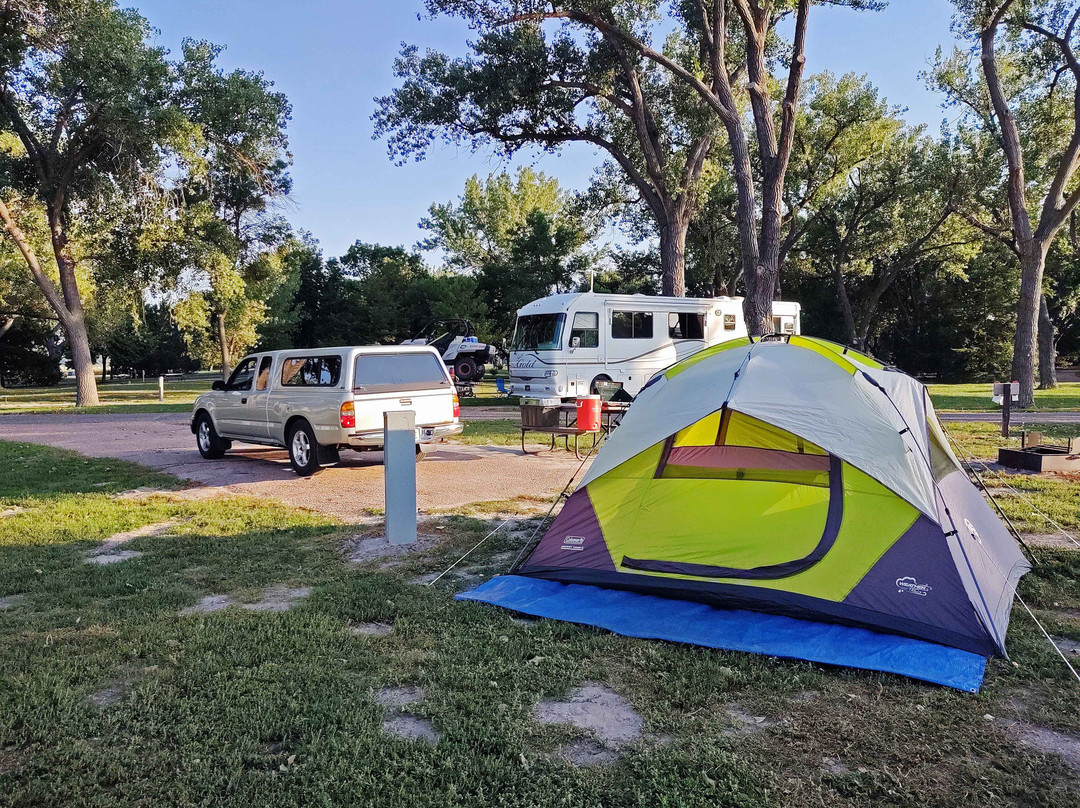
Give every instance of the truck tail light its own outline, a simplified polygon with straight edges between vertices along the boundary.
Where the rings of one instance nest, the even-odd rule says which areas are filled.
[[[460,402],[458,394],[454,391],[453,398],[453,418],[457,420],[460,416]]]
[[[355,411],[353,402],[347,401],[340,406],[340,426],[343,428],[355,428]]]

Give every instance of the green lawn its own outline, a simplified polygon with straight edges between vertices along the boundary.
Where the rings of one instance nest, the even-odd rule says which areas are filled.
[[[0,388],[0,415],[7,413],[49,413],[53,412],[90,413],[189,412],[196,397],[210,389],[212,382],[219,378],[219,374],[199,373],[180,381],[165,381],[165,403],[159,402],[157,381],[118,381],[99,384],[100,407],[75,408],[75,390],[72,384],[41,388]]]
[[[973,384],[933,384],[927,385],[935,407],[939,411],[1000,411],[1000,407],[991,401],[992,384],[988,383],[975,383]],[[1044,411],[1080,411],[1080,382],[1063,382],[1051,390],[1035,390],[1035,410]]]
[[[992,661],[983,695],[972,696],[885,675],[625,638],[554,621],[517,622],[505,611],[451,600],[452,592],[505,569],[524,538],[499,533],[433,588],[409,583],[410,577],[444,569],[503,517],[474,508],[475,517],[441,516],[421,526],[439,542],[391,569],[343,563],[343,545],[358,532],[311,513],[239,497],[200,502],[172,495],[178,481],[113,460],[87,459],[41,446],[0,443],[0,562],[0,721],[0,806],[295,805],[434,806],[765,806],[770,805],[895,806],[1076,805],[1075,779],[1060,761],[1022,747],[1002,726],[1017,699],[1043,726],[1080,733],[1080,692],[1028,620],[1016,613],[1008,641],[1016,664]],[[563,697],[586,680],[603,682],[628,700],[644,719],[645,733],[610,766],[571,768],[555,751],[586,733],[533,720],[537,699]],[[1080,555],[1040,552],[1044,564],[1024,581],[1024,594],[1040,608],[1080,610]],[[407,708],[442,734],[436,745],[387,736],[381,724],[396,713],[375,701],[380,687],[420,686],[425,698]],[[310,587],[310,595],[285,612],[250,612],[236,605],[210,614],[179,614],[209,595],[228,595],[235,604],[255,602],[272,586]],[[123,545],[143,555],[111,566],[88,566],[83,557],[116,531],[168,522],[168,531]],[[385,637],[356,635],[350,628],[371,622],[393,626]],[[116,498],[118,492],[141,486],[163,489],[147,499]],[[1062,620],[1052,628],[1080,640],[1080,624]]]

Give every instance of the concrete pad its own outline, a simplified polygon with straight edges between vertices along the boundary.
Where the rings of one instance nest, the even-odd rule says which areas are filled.
[[[630,704],[617,693],[601,683],[586,682],[572,693],[570,699],[564,702],[550,701],[539,702],[534,710],[534,717],[542,723],[557,724],[569,724],[595,734],[605,744],[616,746],[634,741],[642,735],[643,720]]]

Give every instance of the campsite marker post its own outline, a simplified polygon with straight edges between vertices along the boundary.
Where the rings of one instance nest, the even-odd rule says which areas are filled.
[[[416,445],[415,412],[410,411],[384,412],[384,488],[387,542],[391,545],[411,544],[417,540]]]
[[[993,386],[993,396],[1002,396],[1002,427],[1001,434],[1003,438],[1008,438],[1010,434],[1011,404],[1014,396],[1018,397],[1019,391],[1019,382],[1003,383],[995,382]]]
[[[158,376],[158,384],[159,402],[165,402],[164,387],[164,376]]]

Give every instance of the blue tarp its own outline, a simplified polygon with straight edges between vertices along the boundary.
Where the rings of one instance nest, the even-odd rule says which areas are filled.
[[[484,602],[530,615],[595,626],[629,637],[666,640],[720,649],[740,651],[899,674],[975,693],[982,684],[987,659],[979,655],[933,643],[860,629],[741,610],[725,610],[698,603],[629,592],[512,575],[493,578],[472,591],[458,594],[455,599]]]

